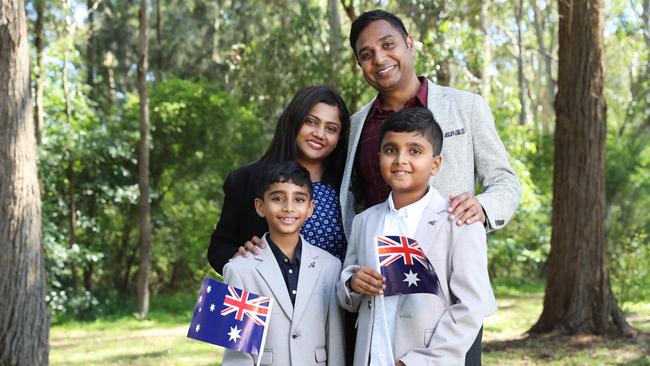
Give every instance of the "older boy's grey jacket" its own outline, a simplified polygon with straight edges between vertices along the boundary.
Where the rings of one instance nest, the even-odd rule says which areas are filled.
[[[493,230],[503,227],[510,219],[519,203],[521,190],[517,176],[508,161],[508,157],[503,144],[497,133],[489,107],[482,97],[476,94],[447,87],[441,87],[428,80],[428,108],[441,127],[444,135],[442,154],[443,158],[441,169],[435,176],[431,177],[429,183],[446,198],[451,194],[458,194],[469,191],[474,193],[477,179],[482,185],[482,192],[476,196],[486,212],[488,220],[488,229]],[[345,232],[349,236],[353,217],[356,213],[354,206],[354,194],[350,190],[352,171],[363,126],[374,100],[352,116],[347,159],[340,191],[340,198]]]
[[[318,365],[344,365],[344,355],[343,311],[336,305],[335,288],[341,269],[341,264],[339,260],[327,252],[310,244],[302,238],[303,243],[300,266],[297,294],[294,307],[292,304],[281,271],[268,243],[258,255],[250,255],[246,258],[239,256],[224,266],[224,281],[229,284],[261,295],[274,297],[274,302],[261,365],[299,366]],[[248,354],[226,349],[223,360],[223,366],[253,366],[257,359]]]
[[[480,223],[458,226],[448,219],[446,211],[448,204],[437,192],[423,212],[415,237],[433,266],[440,281],[444,297],[431,294],[417,294],[401,295],[398,304],[398,314],[395,324],[394,360],[401,360],[407,365],[431,366],[450,365],[464,365],[465,355],[474,340],[485,317],[496,311],[496,302],[490,285],[487,267],[486,233]],[[388,211],[388,204],[384,202],[368,209],[355,217],[341,277],[336,291],[339,304],[348,311],[359,313],[354,360],[354,366],[368,366],[374,311],[383,311],[383,298],[364,296],[347,290],[345,283],[361,265],[378,269],[378,261],[374,239],[382,228],[385,215]]]

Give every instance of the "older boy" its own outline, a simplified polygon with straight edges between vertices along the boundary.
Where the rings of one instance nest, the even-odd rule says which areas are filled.
[[[466,354],[481,327],[484,318],[497,310],[487,271],[486,231],[480,222],[459,226],[449,219],[447,211],[449,204],[428,182],[439,171],[441,164],[442,132],[428,109],[412,108],[393,113],[384,122],[381,129],[379,158],[382,177],[391,188],[391,193],[386,201],[370,208],[354,218],[343,271],[337,290],[339,304],[347,310],[359,312],[354,362],[355,366],[430,365],[463,365]],[[440,280],[443,296],[428,294],[415,294],[383,297],[384,278],[380,274],[374,238],[379,235],[393,235],[408,236],[416,239],[431,262]]]
[[[341,265],[339,260],[327,252],[308,243],[299,234],[301,226],[313,211],[312,185],[308,171],[296,162],[285,162],[272,165],[263,175],[261,191],[255,201],[255,207],[258,214],[267,220],[269,231],[263,238],[267,245],[260,247],[257,255],[245,257],[238,256],[224,266],[224,280],[229,284],[265,296],[272,297],[275,301],[272,311],[265,349],[261,361],[262,365],[298,366],[309,365],[344,365],[344,341],[341,310],[336,305],[335,286],[340,274]],[[254,365],[256,360],[251,355],[227,349],[224,354],[223,366]]]

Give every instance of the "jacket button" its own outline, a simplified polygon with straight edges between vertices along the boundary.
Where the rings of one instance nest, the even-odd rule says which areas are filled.
[[[298,331],[294,331],[293,335],[292,333],[292,338],[294,339],[300,336],[300,332]]]
[[[368,308],[371,309],[372,307],[372,301],[370,300],[368,300]]]

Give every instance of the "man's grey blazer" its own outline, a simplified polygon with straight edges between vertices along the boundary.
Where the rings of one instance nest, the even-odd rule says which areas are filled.
[[[496,311],[496,302],[490,285],[487,267],[486,233],[480,223],[458,226],[447,218],[448,202],[435,191],[434,197],[425,209],[414,237],[419,243],[438,275],[444,297],[431,294],[409,294],[400,296],[395,326],[394,351],[395,360],[401,360],[407,365],[464,365],[465,356],[476,337],[484,318]],[[355,217],[341,277],[337,287],[338,303],[348,311],[359,313],[354,360],[354,366],[367,366],[375,311],[383,311],[383,296],[363,296],[348,290],[345,283],[361,265],[378,270],[379,266],[374,242],[377,235],[393,235],[393,233],[381,233],[385,215],[389,211],[388,204],[384,202],[366,210]]]
[[[302,248],[297,293],[294,307],[291,302],[280,268],[266,240],[263,238],[266,244],[259,254],[246,257],[238,256],[224,266],[224,281],[230,285],[247,290],[260,295],[273,297],[275,301],[273,305],[268,333],[260,365],[298,366],[309,365],[344,365],[344,338],[342,310],[336,305],[335,288],[341,269],[341,264],[339,260],[327,252],[310,244],[302,238]],[[223,361],[223,366],[251,366],[258,360],[249,354],[225,349]]]
[[[427,105],[443,132],[442,166],[439,172],[428,181],[445,199],[451,194],[459,194],[465,192],[475,192],[477,180],[482,186],[482,193],[476,195],[487,215],[489,230],[495,230],[504,226],[510,219],[519,203],[521,192],[519,181],[509,161],[505,148],[495,128],[494,121],[488,105],[482,97],[473,93],[436,85],[428,80],[428,88]],[[354,193],[350,190],[352,173],[363,125],[374,101],[373,100],[352,116],[347,159],[340,190],[340,201],[345,232],[349,236],[353,217],[356,215]]]

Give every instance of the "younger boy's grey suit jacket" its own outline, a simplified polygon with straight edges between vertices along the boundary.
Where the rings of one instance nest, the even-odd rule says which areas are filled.
[[[509,162],[505,148],[495,128],[494,121],[488,105],[482,97],[473,93],[436,85],[428,80],[427,106],[442,129],[444,138],[442,153],[443,158],[441,170],[428,181],[446,199],[451,194],[475,191],[477,181],[481,183],[483,190],[477,196],[487,216],[488,230],[500,229],[509,221],[519,203],[521,192],[519,181]],[[341,209],[345,232],[349,237],[352,220],[355,215],[355,198],[351,188],[352,173],[361,134],[366,118],[372,107],[374,100],[352,116],[346,164],[340,190]]]
[[[297,293],[294,307],[292,303],[278,263],[265,239],[265,246],[258,255],[238,256],[224,266],[224,281],[230,285],[247,290],[260,295],[274,297],[274,302],[261,365],[295,366],[312,365],[344,365],[344,336],[342,310],[336,305],[335,288],[341,269],[341,264],[339,260],[327,252],[310,244],[301,237],[302,247]],[[223,361],[223,366],[253,366],[257,360],[249,354],[225,349]]]
[[[446,200],[434,191],[434,197],[425,209],[414,238],[418,241],[433,266],[440,281],[444,297],[432,294],[418,294],[400,295],[394,338],[394,356],[396,361],[401,359],[407,366],[463,365],[466,353],[474,341],[485,318],[496,310],[496,303],[490,284],[487,269],[486,229],[479,223],[458,226],[448,219]],[[337,286],[337,297],[340,305],[350,312],[359,312],[354,361],[354,366],[368,366],[374,315],[374,311],[383,311],[383,298],[378,296],[371,297],[348,291],[345,283],[361,265],[379,270],[374,240],[375,236],[395,233],[380,233],[385,215],[389,210],[388,203],[384,202],[368,209],[355,217],[340,281]]]

